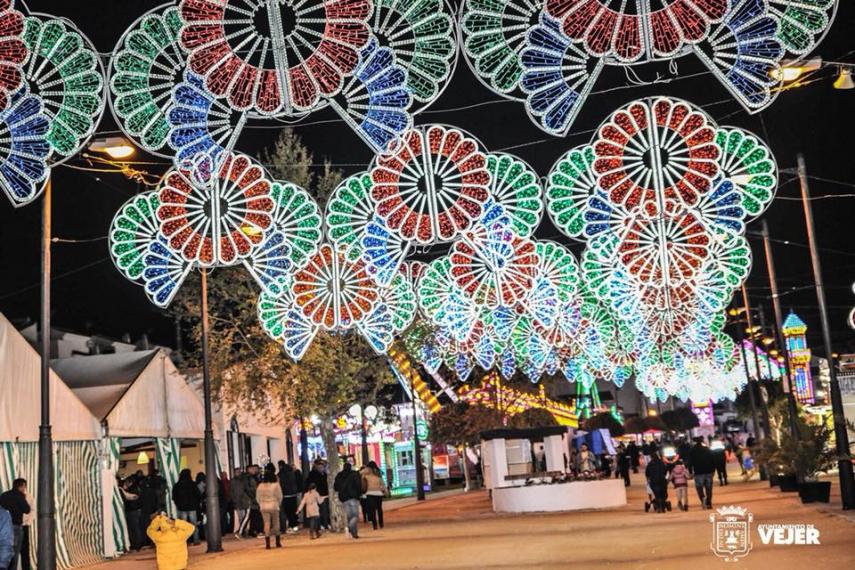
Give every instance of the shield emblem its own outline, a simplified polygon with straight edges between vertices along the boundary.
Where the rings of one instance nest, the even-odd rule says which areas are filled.
[[[749,553],[752,547],[750,526],[754,516],[743,507],[729,506],[717,509],[716,513],[710,515],[710,521],[713,526],[713,534],[710,548],[717,556],[722,558],[726,561],[735,561]]]

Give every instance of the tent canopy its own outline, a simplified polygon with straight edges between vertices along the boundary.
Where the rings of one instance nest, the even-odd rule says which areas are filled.
[[[52,367],[95,416],[105,423],[110,437],[169,437],[183,439],[201,439],[204,435],[204,410],[202,402],[163,350],[152,350],[66,358],[53,360]]]
[[[40,390],[40,356],[4,315],[0,314],[0,441],[10,441],[29,442],[38,441],[40,418],[41,395]],[[50,373],[50,406],[53,441],[83,441],[101,439],[101,429],[98,420],[80,400],[59,378],[55,372]]]

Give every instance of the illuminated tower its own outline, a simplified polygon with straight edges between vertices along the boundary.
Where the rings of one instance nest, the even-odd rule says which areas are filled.
[[[791,311],[783,323],[783,330],[791,368],[791,376],[795,386],[794,391],[797,401],[803,404],[814,404],[815,400],[813,382],[810,369],[811,352],[806,343],[806,324]]]

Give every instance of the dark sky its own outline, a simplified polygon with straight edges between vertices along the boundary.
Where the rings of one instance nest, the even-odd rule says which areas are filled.
[[[846,317],[855,300],[851,287],[855,277],[855,248],[852,237],[855,220],[855,150],[851,141],[855,126],[855,91],[841,91],[831,88],[836,69],[824,69],[812,84],[782,93],[771,108],[758,115],[748,115],[710,75],[647,86],[630,85],[621,68],[607,68],[594,89],[624,88],[591,95],[566,139],[550,137],[530,123],[521,104],[502,101],[479,83],[461,57],[449,86],[429,111],[415,118],[418,124],[437,122],[455,125],[477,136],[491,151],[521,145],[511,151],[527,161],[543,176],[566,150],[589,141],[591,132],[610,112],[636,98],[653,95],[672,95],[705,107],[717,122],[749,129],[769,143],[782,170],[795,169],[797,151],[805,154],[814,196],[851,195],[813,201],[836,351],[855,350],[855,332],[846,327]],[[126,281],[111,264],[105,238],[89,242],[54,245],[53,313],[55,326],[116,336],[128,332],[135,338],[147,331],[155,342],[173,345],[173,328],[165,313],[150,305],[139,287]],[[793,243],[774,245],[784,306],[796,310],[809,326],[814,349],[820,349],[819,322],[806,237],[798,184],[785,172],[775,201],[765,214],[774,238]],[[61,166],[54,170],[54,236],[70,239],[104,238],[116,210],[138,189],[121,175],[85,173]],[[0,310],[10,318],[38,318],[40,202],[14,210],[4,198],[0,204],[2,279],[0,283]],[[158,2],[138,0],[87,0],[83,2],[28,0],[29,9],[71,17],[102,53],[110,52],[126,27]],[[324,156],[350,174],[371,159],[368,149],[338,121],[296,127],[318,161]],[[833,28],[817,51],[827,61],[855,62],[855,9],[852,2],[842,2]],[[762,244],[752,237],[755,264],[748,285],[754,303],[764,302],[771,317]],[[251,154],[270,142],[279,128],[259,125],[239,140],[238,149]],[[649,65],[633,68],[646,81],[669,74],[668,65]],[[690,56],[677,60],[678,75],[685,76],[705,70],[700,62]],[[113,131],[116,127],[108,110],[100,124],[99,132]],[[323,121],[337,118],[330,109],[312,115],[308,121]],[[165,169],[164,160],[137,155],[140,161],[154,160],[163,163],[143,166],[157,172]],[[546,221],[539,235],[553,237],[557,234]],[[570,244],[578,254],[582,247]],[[759,229],[755,222],[748,231]]]

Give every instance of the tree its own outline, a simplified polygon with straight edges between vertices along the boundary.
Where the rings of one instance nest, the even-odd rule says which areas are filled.
[[[500,413],[491,407],[460,401],[445,406],[438,412],[431,416],[430,425],[430,436],[431,442],[436,444],[469,445],[477,445],[480,441],[480,432],[502,427],[502,418]]]
[[[590,431],[597,429],[608,429],[610,434],[614,437],[618,437],[624,435],[626,432],[623,424],[620,423],[611,412],[601,412],[589,418],[583,422],[583,430]]]
[[[559,426],[558,422],[552,414],[546,410],[541,408],[530,408],[510,417],[508,421],[508,427],[517,428],[535,428]]]
[[[672,410],[667,410],[661,414],[661,418],[667,428],[672,431],[679,432],[685,432],[690,430],[699,426],[699,420],[696,414],[690,409],[686,407],[682,407]]]
[[[209,338],[210,366],[214,393],[218,399],[235,403],[264,416],[287,420],[302,418],[315,414],[321,419],[320,430],[328,456],[330,488],[340,468],[338,450],[335,443],[334,422],[354,401],[373,402],[382,386],[395,381],[385,357],[376,354],[360,334],[353,332],[333,333],[319,332],[302,360],[296,364],[287,357],[279,344],[265,334],[257,318],[256,306],[259,290],[252,278],[239,266],[210,271],[208,280],[210,333]],[[304,188],[317,199],[322,212],[328,197],[343,176],[325,161],[319,172],[313,165],[313,156],[291,129],[285,128],[272,148],[260,156],[274,178],[288,180]],[[170,311],[188,327],[190,340],[198,347],[200,342],[198,279],[197,275],[181,290]],[[187,367],[198,367],[200,357],[197,350],[184,355]],[[331,510],[336,528],[343,528],[341,510],[337,500],[330,498],[339,507]]]

